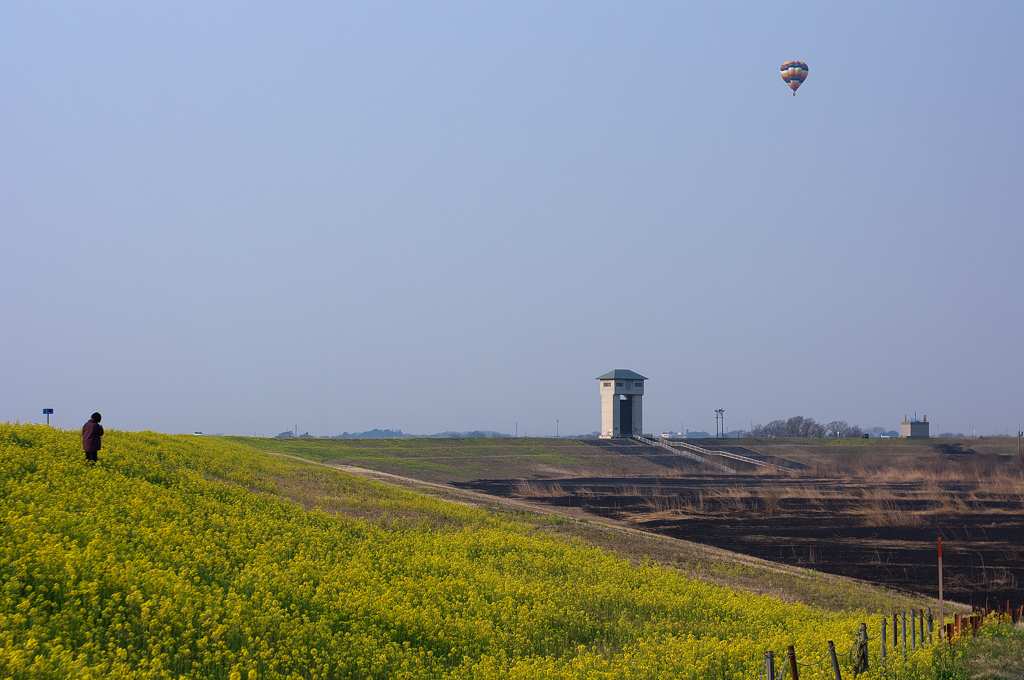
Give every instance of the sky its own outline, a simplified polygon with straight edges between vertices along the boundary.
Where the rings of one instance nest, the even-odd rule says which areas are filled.
[[[928,416],[933,432],[1014,433],[1024,419],[1024,123],[1024,5],[1017,3],[799,3],[543,2],[269,3],[265,2],[85,3],[3,2],[0,14],[0,421],[41,422],[48,407],[57,426],[77,429],[95,410],[111,429],[272,435],[293,428],[319,436],[387,427],[414,433],[481,429],[538,436],[593,432],[601,427],[597,376],[620,367],[646,375],[644,431],[715,430],[714,409],[724,408],[728,430],[796,415],[897,429],[904,415]],[[806,61],[810,74],[795,98],[779,76],[781,62]]]

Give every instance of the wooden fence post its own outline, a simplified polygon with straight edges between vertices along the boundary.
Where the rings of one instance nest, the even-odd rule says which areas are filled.
[[[881,643],[880,660],[880,664],[883,669],[885,665],[887,636],[886,625],[886,618],[882,617],[880,641]]]
[[[902,612],[901,615],[900,627],[901,629],[901,649],[904,660],[906,660],[907,653],[906,644],[907,641],[906,636],[906,612]]]
[[[790,645],[787,651],[792,680],[799,680],[799,677],[797,664],[795,650],[794,646]]]
[[[858,675],[869,670],[868,646],[868,636],[866,623],[861,623],[857,636],[857,640],[856,661],[854,665],[854,674]]]
[[[934,620],[932,614],[931,608],[929,606],[927,609],[927,621],[928,643],[929,645],[933,644],[933,640]]]
[[[833,641],[829,640],[828,645],[831,658],[832,667],[834,672],[835,680],[842,680],[841,674]]]
[[[911,610],[910,623],[911,623],[910,646],[911,653],[916,650],[916,641],[917,635],[916,630],[917,614],[916,610]]]

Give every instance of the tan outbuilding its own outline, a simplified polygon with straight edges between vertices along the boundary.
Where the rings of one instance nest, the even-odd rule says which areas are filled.
[[[923,416],[923,420],[918,421],[915,414],[914,420],[908,420],[906,415],[901,423],[900,438],[929,438],[929,425],[927,420],[927,416]]]
[[[602,408],[601,438],[631,437],[635,434],[642,434],[642,401],[645,377],[630,370],[616,369],[599,377]]]

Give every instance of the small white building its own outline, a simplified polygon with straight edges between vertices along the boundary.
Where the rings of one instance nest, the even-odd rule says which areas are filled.
[[[919,421],[915,415],[912,420],[908,420],[906,415],[901,423],[900,438],[929,438],[929,426],[926,415]]]
[[[630,370],[616,369],[599,377],[602,408],[601,438],[631,437],[635,434],[642,434],[642,401],[645,377]]]

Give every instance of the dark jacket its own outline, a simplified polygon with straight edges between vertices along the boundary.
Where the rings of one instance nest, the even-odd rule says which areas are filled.
[[[86,452],[98,452],[101,448],[101,441],[104,431],[103,427],[98,423],[90,419],[82,428],[82,435],[83,447]]]

